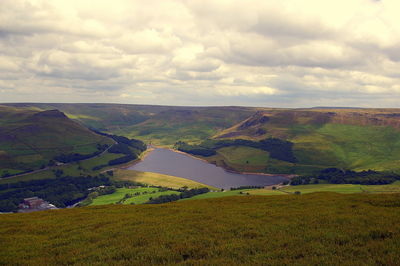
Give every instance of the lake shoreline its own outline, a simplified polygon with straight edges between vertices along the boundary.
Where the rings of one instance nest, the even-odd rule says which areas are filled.
[[[238,174],[251,175],[255,175],[274,176],[278,176],[286,178],[290,180],[292,178],[297,176],[298,175],[290,174],[270,174],[266,173],[246,172],[242,172],[226,168],[226,167],[214,164],[210,162],[205,159],[197,157],[191,154],[184,152],[171,148],[162,147],[154,146],[156,148],[167,149],[177,153],[179,153],[198,160],[202,161],[206,163],[212,164],[222,168],[226,171],[231,173]]]
[[[271,174],[263,173],[245,172],[241,172],[230,169],[210,162],[203,158],[200,158],[190,154],[168,147],[162,147],[151,145],[138,159],[133,162],[123,166],[119,168],[121,169],[128,170],[133,167],[143,162],[148,155],[152,154],[153,151],[158,149],[175,153],[176,154],[180,154],[196,161],[204,163],[211,166],[212,165],[220,169],[227,174],[231,174],[247,176],[251,178],[254,176],[254,178],[260,178],[264,177],[268,179],[269,178],[275,178],[282,179],[274,185],[278,185],[290,180],[294,175],[282,174]],[[172,175],[187,179],[192,180],[220,188],[224,188],[224,187],[204,181],[200,181],[196,179],[194,179],[190,176],[186,176],[167,173],[167,175]],[[146,170],[149,172],[154,172],[164,174],[166,173],[156,171]],[[245,186],[244,183],[243,185],[231,186],[234,187]],[[139,170],[131,169],[137,171],[143,171]],[[259,186],[264,186],[263,184]]]

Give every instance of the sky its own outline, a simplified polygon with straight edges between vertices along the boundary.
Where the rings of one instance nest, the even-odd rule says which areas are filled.
[[[369,107],[400,107],[400,1],[396,0],[273,0],[181,0],[125,0],[102,1],[76,0],[29,1],[17,0],[0,0],[0,102],[90,102],[177,105],[228,105],[286,107],[338,106]]]

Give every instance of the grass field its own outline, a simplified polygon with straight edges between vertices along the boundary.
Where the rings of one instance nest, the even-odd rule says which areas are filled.
[[[188,199],[183,199],[186,200],[216,198],[231,196],[242,196],[247,194],[254,195],[265,195],[263,196],[278,195],[291,194],[298,191],[303,194],[318,192],[352,193],[400,193],[400,181],[396,181],[395,183],[387,185],[364,185],[342,184],[323,184],[291,186],[285,186],[278,190],[266,189],[247,189],[235,190],[220,192],[209,192],[204,194],[198,195]]]
[[[146,202],[151,198],[155,198],[164,195],[179,194],[179,192],[173,191],[166,191],[160,192],[158,188],[146,187],[140,187],[136,188],[118,188],[116,192],[111,194],[105,195],[100,196],[94,199],[90,205],[99,205],[114,204],[123,199],[126,194],[131,194],[140,193],[140,195],[134,195],[133,197],[129,198],[122,203],[127,204],[142,204]]]
[[[400,194],[354,194],[315,193],[303,195],[257,196],[229,197],[225,198],[189,201],[157,205],[107,205],[23,214],[0,214],[0,265],[9,265],[173,265],[329,265],[399,265],[400,227]]]
[[[119,169],[114,172],[114,178],[117,180],[125,180],[137,182],[150,185],[166,187],[170,188],[177,189],[184,187],[193,188],[207,187],[211,190],[220,190],[214,187],[203,184],[192,180],[179,177],[172,176],[155,173],[149,172],[142,172],[131,170]]]

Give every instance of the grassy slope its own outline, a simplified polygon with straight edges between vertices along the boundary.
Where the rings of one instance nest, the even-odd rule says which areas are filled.
[[[167,191],[159,192],[159,188],[145,187],[138,188],[119,188],[115,193],[107,195],[103,195],[98,197],[94,199],[91,205],[98,205],[115,204],[125,196],[125,194],[133,194],[138,192],[142,194],[135,196],[131,197],[133,198],[128,198],[123,204],[132,204],[130,203],[138,204],[142,204],[146,202],[151,198],[155,198],[164,195],[179,194],[179,192],[173,191]],[[143,194],[144,191],[147,194]]]
[[[233,146],[229,147],[225,147],[217,150],[217,155],[209,157],[200,157],[203,159],[216,163],[216,165],[231,168],[241,172],[265,172],[265,166],[270,160],[268,152],[261,150],[249,147],[241,146]]]
[[[207,187],[212,190],[219,190],[217,188],[184,178],[161,174],[149,172],[143,172],[131,170],[118,169],[114,173],[114,178],[117,180],[127,180],[141,183],[150,185],[167,187],[177,189],[181,188],[185,186],[189,188]]]
[[[92,127],[117,134],[136,138],[159,145],[173,145],[176,141],[181,140],[196,142],[206,139],[219,132],[238,123],[254,113],[258,109],[247,107],[189,107],[167,106],[137,105],[111,104],[42,104],[31,103],[27,104],[8,104],[12,106],[21,106],[43,110],[54,109],[58,109],[66,113],[69,117],[78,121],[89,127]]]
[[[122,154],[117,154],[105,153],[100,156],[93,158],[81,161],[78,163],[74,163],[58,166],[54,166],[44,171],[32,173],[20,176],[3,179],[0,179],[0,184],[12,183],[22,181],[44,179],[55,178],[53,171],[58,170],[58,169],[63,171],[65,176],[67,175],[71,176],[90,175],[96,175],[102,172],[111,167],[102,168],[102,169],[95,171],[92,170],[93,167],[98,165],[107,164],[108,161],[123,156]]]
[[[96,144],[112,144],[111,140],[105,137],[97,135],[73,121],[64,116],[61,112],[55,111],[50,111],[42,112],[25,108],[17,108],[0,106],[0,170],[0,176],[6,168],[11,173],[28,169],[38,169],[42,164],[46,165],[53,157],[62,153],[75,153],[88,154],[96,151]]]
[[[2,245],[0,252],[0,264],[11,265],[25,264],[35,265],[54,264],[128,265],[159,264],[216,264],[220,265],[253,264],[284,265],[400,265],[398,249],[400,242],[400,194],[365,195],[353,194],[316,193],[298,196],[290,195],[264,197],[260,196],[249,196],[190,201],[169,204],[132,206],[123,205],[90,207],[23,214],[12,214],[0,215],[0,241]]]
[[[368,109],[364,110],[273,110],[262,113],[268,118],[268,122],[260,122],[260,114],[256,114],[248,120],[218,134],[214,137],[239,138],[257,140],[269,137],[276,137],[291,140],[294,144],[294,152],[299,162],[294,164],[276,160],[270,158],[263,170],[270,173],[307,173],[329,167],[338,167],[360,171],[369,169],[380,170],[389,170],[400,172],[400,138],[399,121],[400,112],[396,109],[391,110]],[[243,163],[236,165],[230,163],[236,155],[232,153],[225,153],[225,162],[230,166],[239,170],[247,165]],[[264,134],[255,134],[263,129]]]

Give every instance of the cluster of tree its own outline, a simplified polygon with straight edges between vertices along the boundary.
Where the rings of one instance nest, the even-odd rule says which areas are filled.
[[[98,144],[97,147],[97,151],[94,152],[89,154],[69,153],[71,154],[61,154],[54,157],[54,160],[64,163],[67,163],[79,161],[91,158],[98,155],[104,151],[109,147],[107,144],[101,145],[102,144]]]
[[[194,188],[196,189],[185,190],[178,195],[176,194],[166,195],[162,195],[156,198],[152,199],[151,199],[146,203],[149,204],[158,204],[176,201],[180,199],[189,198],[197,195],[206,193],[210,191],[208,188]]]
[[[104,167],[116,165],[126,163],[131,161],[137,159],[140,154],[148,148],[145,143],[139,140],[126,138],[127,137],[108,134],[97,131],[94,131],[98,134],[106,136],[111,138],[117,142],[117,143],[112,146],[108,150],[108,152],[118,154],[124,154],[125,156],[111,160],[106,164],[96,166],[91,169],[93,170],[99,170]]]
[[[190,145],[184,142],[180,141],[178,141],[177,143],[176,141],[175,147],[177,150],[188,153],[194,155],[198,155],[202,156],[207,157],[211,156],[216,155],[216,151],[212,148],[209,148],[203,147],[200,145]]]
[[[263,188],[263,186],[241,186],[237,187],[231,188],[231,190],[235,190],[248,189],[256,189]]]
[[[110,147],[111,148],[107,152],[119,154],[124,154],[128,155],[132,153],[131,148],[130,150],[129,145],[122,143],[117,143]]]
[[[53,170],[54,175],[57,177],[61,177],[64,173],[64,171],[60,169],[56,169],[58,170]]]
[[[130,139],[126,137],[110,134],[104,133],[93,129],[91,130],[100,135],[109,137],[115,141],[120,144],[125,144],[142,152],[146,150],[147,148],[146,144],[143,142],[139,140],[135,139]]]
[[[336,184],[352,184],[375,185],[390,184],[400,179],[400,175],[395,173],[387,172],[379,172],[371,170],[358,172],[353,171],[349,170],[344,170],[336,168],[328,168],[319,172],[318,174],[309,176],[299,176],[292,179],[290,184],[293,185],[312,184],[316,184],[323,180],[326,182]]]
[[[241,139],[229,140],[207,140],[198,145],[190,145],[184,142],[180,141],[175,144],[175,148],[183,152],[195,155],[199,155],[208,157],[216,154],[216,150],[224,147],[235,146],[244,146],[251,147],[259,149],[264,150],[270,153],[271,158],[272,158],[293,163],[297,161],[295,156],[293,152],[293,144],[292,142],[276,138],[269,138],[259,141],[254,141]]]
[[[22,201],[25,198],[36,196],[45,200],[53,204],[58,207],[65,207],[74,203],[86,197],[90,192],[87,188],[97,187],[101,185],[109,186],[113,183],[108,178],[103,175],[98,176],[87,176],[73,177],[69,176],[52,179],[47,179],[23,181],[7,184],[0,184],[0,212],[11,212],[17,210],[18,206]]]

